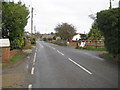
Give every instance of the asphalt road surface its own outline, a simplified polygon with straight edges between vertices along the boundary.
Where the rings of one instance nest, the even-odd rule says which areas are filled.
[[[30,76],[31,74],[29,85],[28,83],[28,88],[118,88],[118,67],[117,63],[113,63],[103,59],[98,56],[101,53],[96,51],[79,50],[63,46],[53,45],[55,44],[48,43],[41,41],[37,41],[37,45],[33,53],[34,53],[31,65],[30,66]]]

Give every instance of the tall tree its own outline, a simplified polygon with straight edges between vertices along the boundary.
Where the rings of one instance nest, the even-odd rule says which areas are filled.
[[[26,6],[24,4],[23,6],[21,2],[16,3],[12,2],[2,2],[2,37],[4,38],[8,38],[10,39],[11,47],[12,48],[22,48],[22,47],[24,43],[23,34],[24,36],[24,28],[27,24],[27,21],[29,17],[28,18],[29,12]]]
[[[56,32],[58,36],[59,36],[64,40],[71,40],[72,38],[76,33],[75,27],[74,26],[67,23],[61,23],[63,24],[58,24],[55,29]]]
[[[98,29],[98,25],[96,21],[95,20],[92,26],[92,30],[91,28],[90,31],[88,34],[88,40],[100,40],[102,37],[103,36],[101,31]]]
[[[107,50],[111,53],[116,56],[117,55],[119,55],[120,58],[120,40],[119,42],[120,38],[120,8],[115,8],[113,9],[105,10],[98,13],[97,14],[97,21],[99,29],[102,31],[105,38],[105,43]]]

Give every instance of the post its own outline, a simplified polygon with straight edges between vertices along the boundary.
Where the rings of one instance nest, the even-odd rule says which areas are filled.
[[[119,1],[119,9],[120,7],[120,0]]]
[[[31,34],[33,34],[33,8],[32,6],[31,13]]]
[[[110,5],[109,9],[112,9],[112,5],[111,0],[110,1]]]

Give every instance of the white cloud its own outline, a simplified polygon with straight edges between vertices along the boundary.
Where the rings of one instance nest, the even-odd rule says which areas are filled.
[[[73,24],[76,28],[77,26],[77,32],[83,33],[85,31],[86,33],[89,32],[89,31],[91,27],[92,22],[93,24],[93,20],[91,20],[88,16],[88,15],[97,13],[98,12],[102,10],[108,9],[109,7],[109,0],[31,0],[32,5],[34,9],[34,13],[36,13],[36,15],[34,15],[34,25],[36,25],[36,29],[41,33],[47,33],[54,32],[54,29],[57,24],[62,22],[66,22],[70,24]],[[118,1],[120,0],[115,0],[111,2],[113,7],[118,7]],[[30,0],[21,0],[28,6],[30,4]],[[30,31],[30,19],[27,26],[26,25],[26,30],[29,31]],[[15,0],[17,1],[19,0]]]

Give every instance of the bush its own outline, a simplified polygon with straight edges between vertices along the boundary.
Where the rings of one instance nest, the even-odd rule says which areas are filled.
[[[31,44],[35,44],[35,37],[32,37],[31,40]]]

